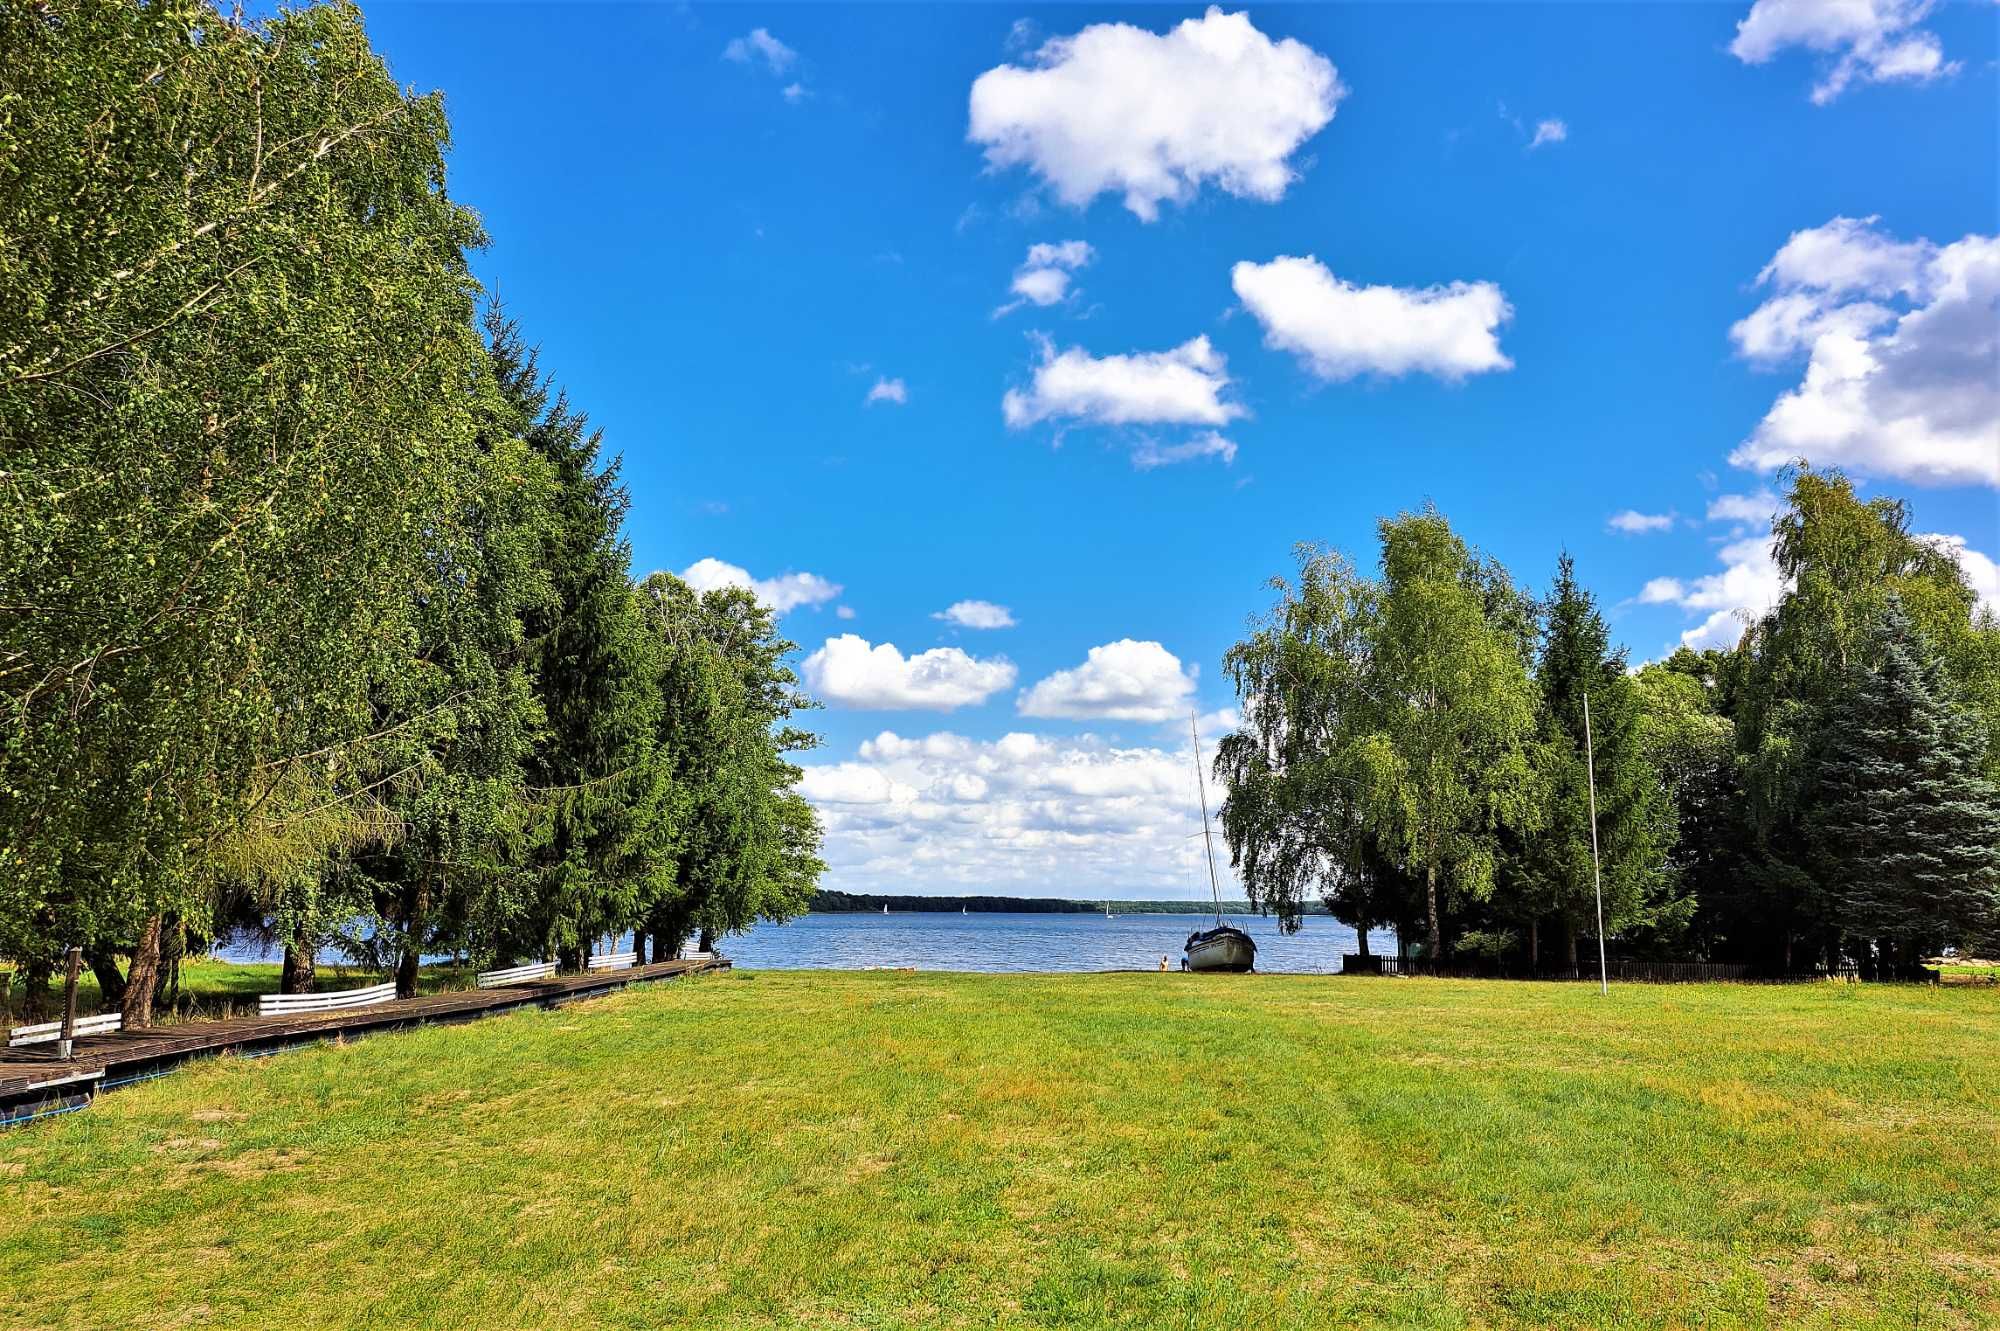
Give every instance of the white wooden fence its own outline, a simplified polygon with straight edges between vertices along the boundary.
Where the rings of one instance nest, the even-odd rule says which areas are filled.
[[[589,971],[603,971],[627,969],[636,965],[636,952],[626,952],[588,957],[586,964]]]
[[[374,1005],[390,1001],[396,996],[396,984],[392,981],[371,987],[304,994],[272,994],[259,996],[258,1010],[260,1017],[336,1010]]]
[[[479,973],[476,977],[476,985],[480,988],[492,988],[523,981],[547,978],[555,975],[556,963],[552,961],[545,961]]]
[[[7,1043],[9,1048],[41,1043],[57,1042],[62,1036],[62,1021],[16,1027],[10,1030]],[[115,1032],[122,1028],[122,1015],[116,1012],[76,1019],[73,1035],[78,1038]]]

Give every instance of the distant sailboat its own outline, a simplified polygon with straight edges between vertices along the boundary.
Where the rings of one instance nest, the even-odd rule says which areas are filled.
[[[882,913],[886,914],[890,913],[888,905],[885,903],[882,909]]]
[[[1202,833],[1215,908],[1215,928],[1193,932],[1185,944],[1184,968],[1191,972],[1247,972],[1254,968],[1256,944],[1247,932],[1223,923],[1207,806],[1197,723],[1191,716],[1191,729],[1194,739],[1195,765],[1203,819]]]
[[[967,907],[962,905],[961,910],[961,914],[965,915],[969,913]]]
[[[1107,899],[1104,904],[1105,908],[1105,913],[1104,918],[1109,919],[1113,919],[1113,914],[1110,901]]]

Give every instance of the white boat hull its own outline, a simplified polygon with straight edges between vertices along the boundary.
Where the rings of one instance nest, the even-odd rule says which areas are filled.
[[[1228,925],[1191,935],[1185,947],[1184,969],[1197,972],[1248,972],[1254,968],[1256,945],[1247,933]]]

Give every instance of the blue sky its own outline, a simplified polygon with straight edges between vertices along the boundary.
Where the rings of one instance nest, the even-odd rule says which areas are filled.
[[[1229,705],[1219,660],[1302,539],[1334,544],[1369,562],[1377,517],[1434,500],[1466,537],[1539,586],[1567,547],[1636,660],[1728,638],[1776,589],[1760,537],[1770,459],[1800,451],[1913,501],[1918,529],[1963,539],[1969,569],[1998,600],[2000,440],[1992,349],[1996,214],[1996,8],[1873,1],[1846,27],[1822,4],[1362,6],[1246,9],[847,6],[370,6],[369,31],[400,81],[445,93],[454,129],[450,188],[483,215],[493,243],[475,263],[625,461],[636,571],[730,565],[762,581],[828,706],[807,789],[827,816],[832,885],[1156,896],[1193,893],[1186,714]],[[1007,608],[1008,628],[969,628],[936,616],[966,600]]]

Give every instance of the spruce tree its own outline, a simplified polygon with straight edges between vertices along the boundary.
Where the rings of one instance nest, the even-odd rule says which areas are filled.
[[[1686,916],[1686,904],[1677,898],[1666,863],[1674,838],[1673,810],[1664,782],[1643,749],[1641,702],[1626,671],[1623,652],[1610,650],[1607,627],[1590,594],[1578,585],[1571,556],[1564,554],[1548,601],[1537,680],[1546,826],[1531,840],[1523,878],[1530,887],[1527,909],[1552,911],[1562,931],[1567,966],[1577,966],[1577,935],[1596,931],[1596,885],[1592,868],[1590,767],[1586,739],[1594,755],[1598,851],[1602,864],[1603,920],[1606,933],[1620,933],[1640,926],[1673,927]],[[1589,736],[1585,724],[1585,695],[1589,695]]]
[[[617,933],[641,917],[649,884],[672,867],[636,861],[650,821],[662,815],[664,764],[652,761],[660,700],[650,639],[629,580],[629,550],[620,530],[629,501],[614,460],[603,460],[601,435],[540,370],[538,352],[525,344],[517,325],[496,306],[487,308],[485,323],[492,373],[508,424],[549,468],[556,492],[540,555],[551,595],[524,616],[535,688],[547,723],[528,765],[527,780],[539,815],[528,857],[534,883],[526,908],[501,936],[498,950],[510,957],[556,955],[577,966],[596,937]]]
[[[1954,695],[1955,689],[1893,592],[1876,618],[1867,655],[1875,664],[1855,671],[1827,713],[1809,839],[1823,888],[1849,933],[1878,942],[1898,969],[1909,970],[1925,951],[1993,933],[2000,910],[2000,791],[1981,776],[1978,728]]]

